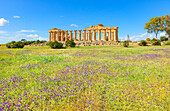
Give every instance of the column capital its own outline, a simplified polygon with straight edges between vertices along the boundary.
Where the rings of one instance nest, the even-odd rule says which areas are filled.
[[[85,31],[87,30],[82,30]]]
[[[69,31],[72,32],[72,30]]]
[[[77,30],[74,30],[74,32],[77,32]]]
[[[81,32],[81,30],[77,30],[80,32]]]

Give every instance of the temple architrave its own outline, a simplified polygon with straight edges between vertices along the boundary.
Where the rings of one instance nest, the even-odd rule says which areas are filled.
[[[95,26],[90,26],[89,28],[85,28],[82,33],[82,30],[80,30],[76,31],[78,30],[71,31],[73,30],[67,31],[68,30],[63,30],[55,28],[49,30],[49,41],[58,41],[62,42],[73,39],[74,41],[118,41],[118,27],[104,27],[104,25],[100,24],[99,24]],[[101,38],[101,33],[102,33],[103,37],[102,37]],[[103,40],[101,39],[102,38],[103,38]],[[77,35],[78,33],[78,37]],[[96,36],[97,35],[99,36]]]

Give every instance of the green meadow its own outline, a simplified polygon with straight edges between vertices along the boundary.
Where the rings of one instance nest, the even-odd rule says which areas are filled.
[[[22,49],[8,49],[4,46],[0,46],[0,110],[14,110],[23,111],[27,110],[34,111],[77,111],[81,110],[86,111],[102,111],[127,110],[142,111],[146,110],[151,111],[159,111],[163,110],[166,111],[170,110],[170,46],[131,46],[127,48],[120,46],[95,46],[79,47],[63,49],[51,49],[48,47],[25,47]]]

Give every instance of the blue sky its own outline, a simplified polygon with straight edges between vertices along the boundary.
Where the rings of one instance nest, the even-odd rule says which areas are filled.
[[[18,41],[23,38],[30,40],[36,40],[38,39],[43,40],[48,40],[49,35],[48,34],[48,30],[52,28],[57,28],[65,30],[82,30],[86,27],[93,25],[102,24],[106,26],[119,26],[119,39],[123,40],[127,39],[127,35],[129,34],[131,40],[139,40],[144,39],[148,37],[153,38],[155,34],[147,34],[144,29],[145,23],[149,21],[153,17],[159,16],[163,16],[170,13],[170,0],[1,0],[0,3],[0,43],[6,43],[13,40]],[[160,32],[159,37],[165,34],[164,32]]]

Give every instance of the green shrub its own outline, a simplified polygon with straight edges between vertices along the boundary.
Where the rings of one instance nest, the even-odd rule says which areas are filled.
[[[163,36],[159,38],[161,39],[159,40],[164,41],[168,41],[168,37],[164,36]]]
[[[63,47],[63,44],[56,41],[54,42],[53,42],[50,44],[48,45],[53,49],[59,49]]]
[[[49,41],[45,44],[48,46],[50,46],[50,45],[52,42],[53,41]]]
[[[76,44],[73,40],[69,40],[65,42],[66,46],[69,47],[75,47],[76,45]]]
[[[20,41],[19,41],[15,43],[17,49],[18,48],[23,48],[24,47],[24,43],[23,43]]]
[[[124,41],[123,44],[124,47],[128,47],[129,46],[129,42],[128,41]]]
[[[6,44],[7,49],[8,48],[23,48],[24,47],[24,43],[20,41],[17,42],[13,41]]]
[[[169,41],[164,45],[170,45],[170,41]]]
[[[161,41],[158,39],[153,38],[151,41],[152,45],[161,45]]]
[[[11,48],[10,43],[7,43],[6,46],[7,48]]]
[[[150,41],[150,38],[146,38],[146,41]]]
[[[146,46],[147,44],[148,43],[144,40],[141,40],[139,44],[137,45],[142,46]]]

